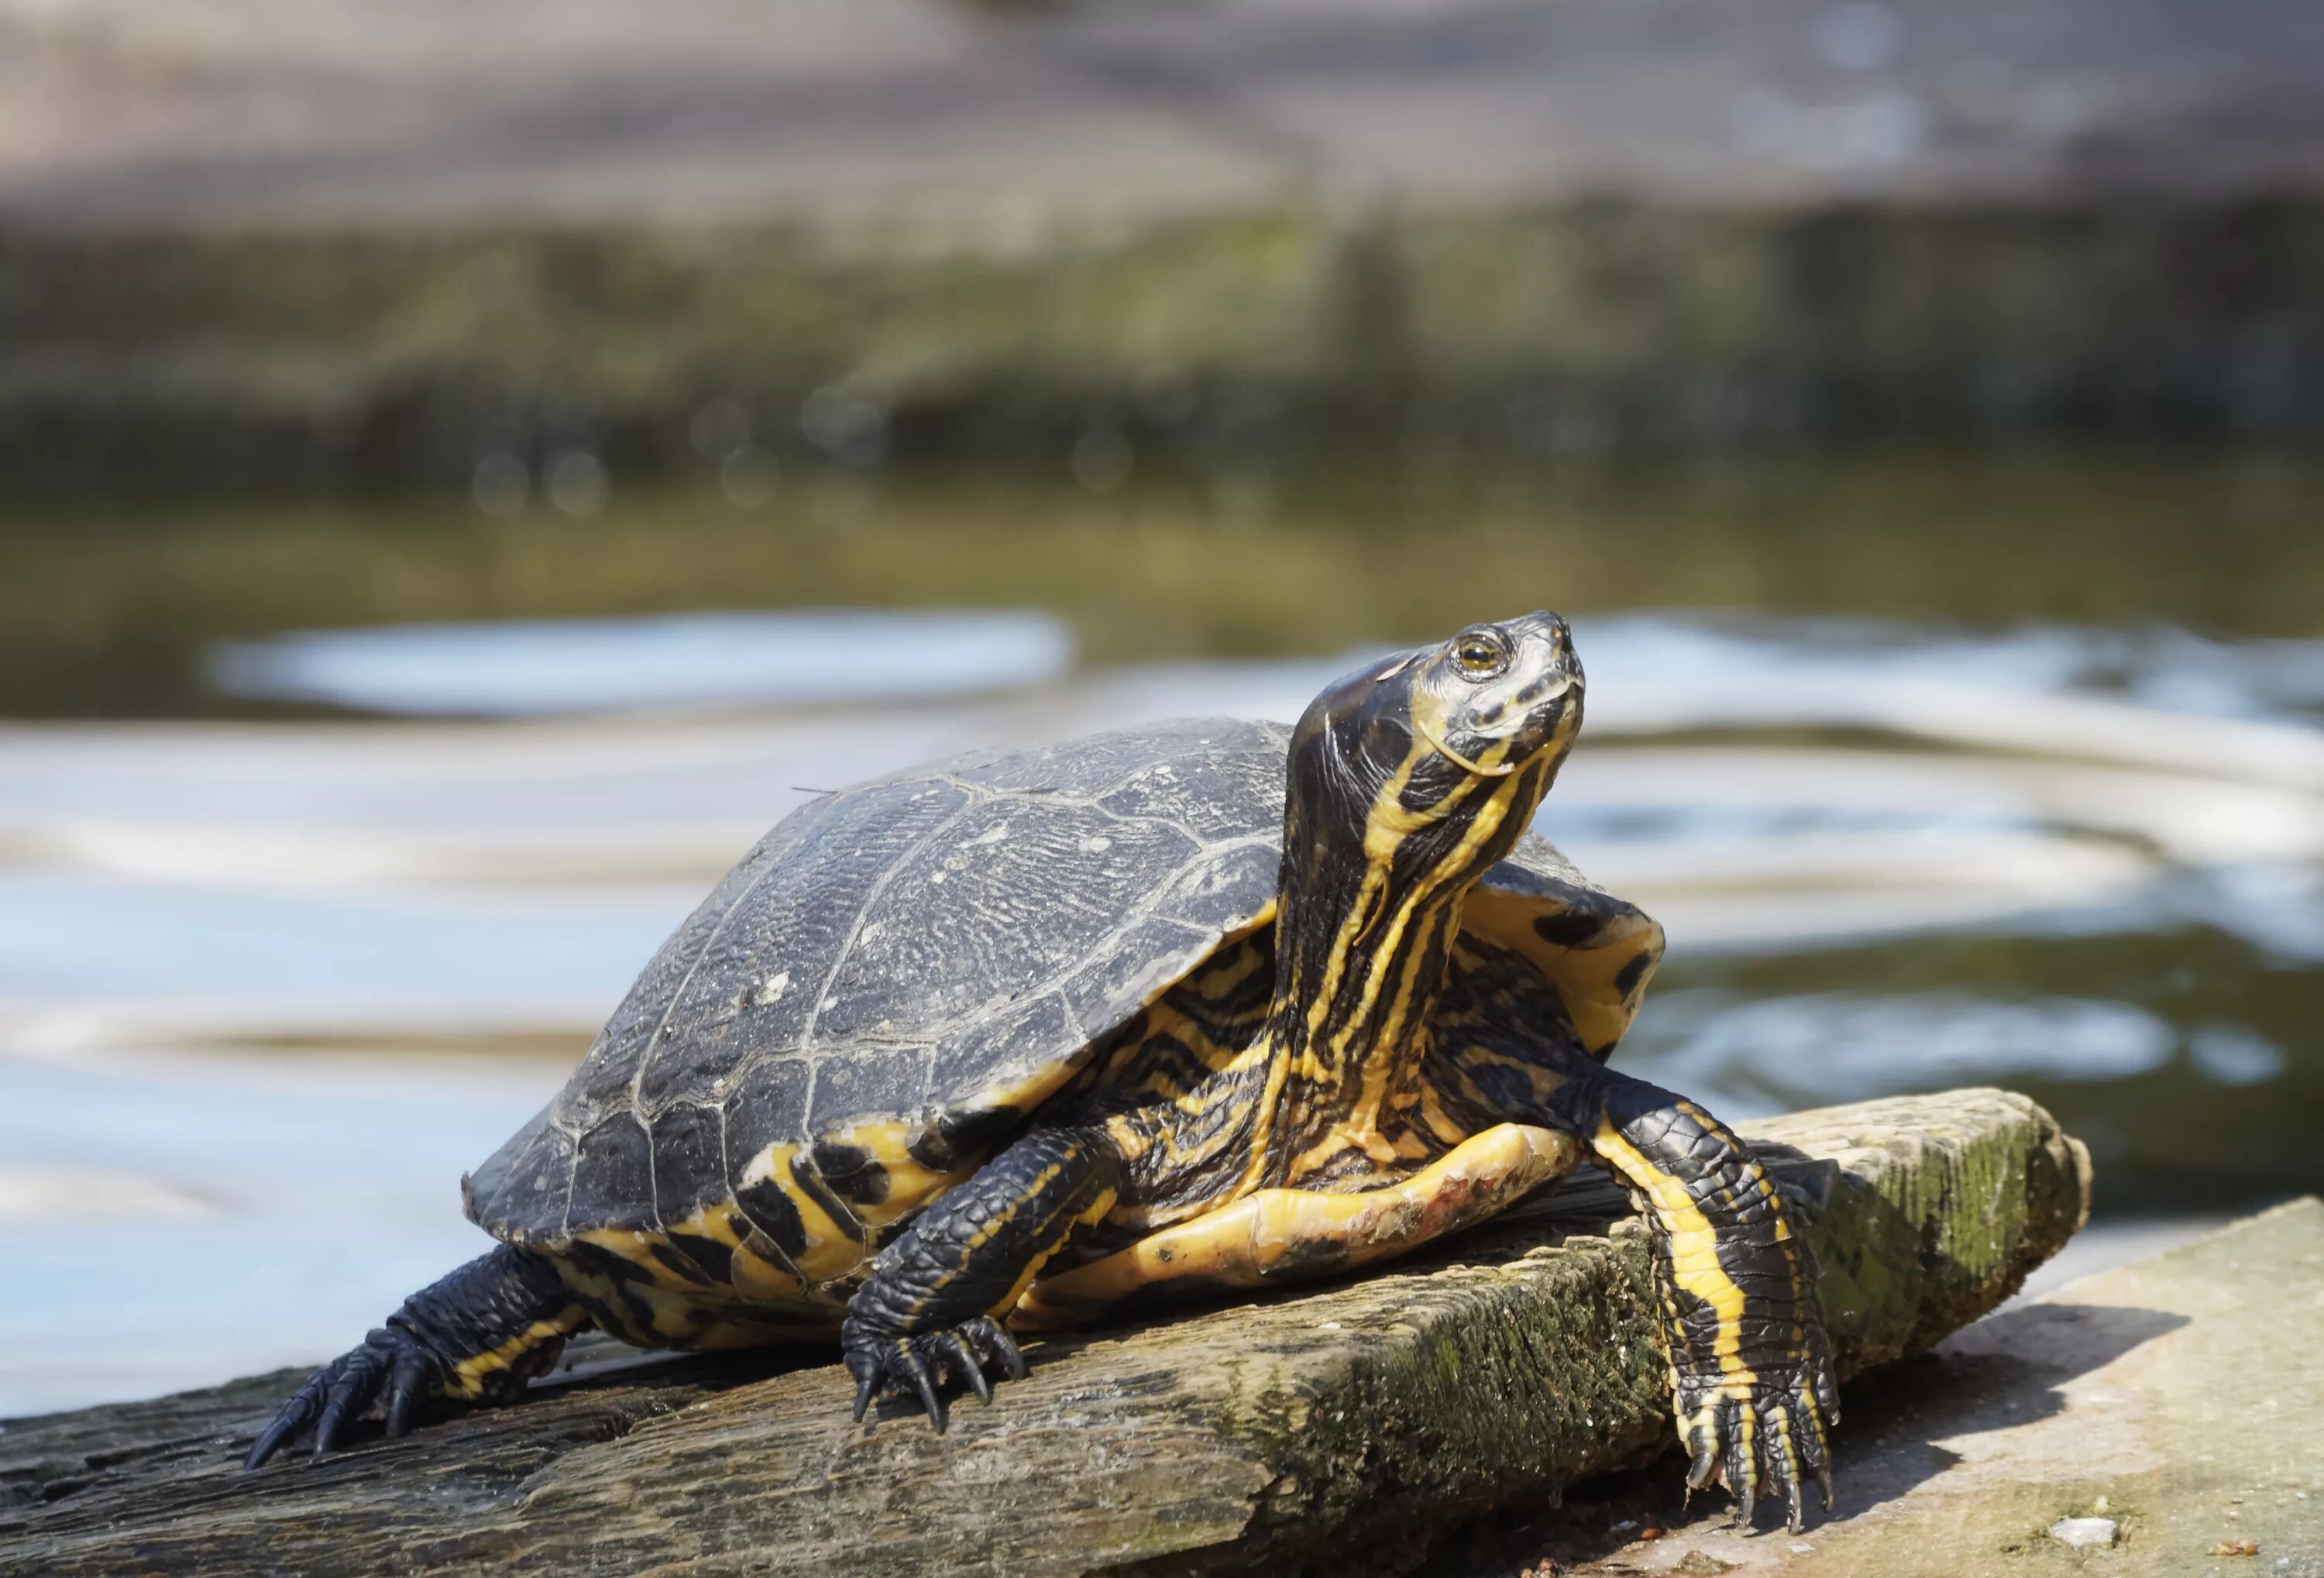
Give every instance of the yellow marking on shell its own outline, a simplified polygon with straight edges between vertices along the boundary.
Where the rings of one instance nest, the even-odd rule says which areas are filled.
[[[562,1280],[599,1307],[613,1333],[634,1343],[696,1349],[751,1345],[835,1331],[844,1305],[844,1290],[808,1286],[749,1249],[754,1231],[730,1202],[700,1206],[673,1229],[713,1240],[731,1250],[729,1279],[723,1283],[696,1281],[680,1273],[654,1252],[658,1246],[681,1260],[685,1258],[663,1232],[602,1228],[576,1234],[572,1241],[586,1242],[637,1268],[641,1277],[617,1281],[567,1256],[555,1260]],[[870,1259],[864,1247],[835,1233],[834,1256],[857,1267]],[[812,1204],[781,1173],[773,1176],[803,1213]]]
[[[1480,884],[1467,895],[1462,918],[1466,928],[1489,941],[1517,951],[1536,965],[1554,987],[1586,1048],[1600,1057],[1626,1033],[1665,946],[1663,927],[1641,911],[1628,908],[1585,942],[1569,946],[1549,943],[1534,927],[1535,919],[1565,911],[1558,900]],[[1626,993],[1618,983],[1618,977],[1643,951],[1650,963]]]
[[[743,1189],[771,1181],[797,1210],[806,1241],[804,1248],[791,1257],[807,1282],[818,1285],[846,1279],[871,1259],[868,1245],[847,1234],[798,1179],[794,1168],[803,1151],[798,1145],[784,1142],[770,1145],[752,1158],[743,1170],[740,1186]]]
[[[809,1301],[809,1291],[803,1283],[779,1265],[759,1255],[746,1243],[737,1248],[733,1260],[732,1280],[738,1293],[754,1304],[771,1306],[804,1305]]]
[[[814,1283],[829,1283],[851,1277],[871,1259],[870,1245],[851,1236],[798,1180],[796,1170],[800,1158],[797,1147],[779,1145],[770,1149],[780,1154],[775,1158],[772,1177],[798,1212],[807,1241],[804,1249],[792,1256],[802,1275]]]
[[[639,1269],[642,1278],[618,1282],[563,1257],[557,1263],[567,1284],[589,1296],[618,1319],[615,1333],[638,1345],[690,1346],[702,1313],[735,1301],[733,1294],[682,1278],[653,1253],[653,1247],[668,1243],[660,1233],[611,1228],[591,1230],[574,1235],[573,1241],[587,1243]],[[645,1321],[639,1323],[637,1306],[643,1306]]]
[[[1074,1069],[1071,1060],[1060,1060],[1057,1065],[1043,1067],[1018,1080],[985,1087],[966,1100],[951,1103],[964,1110],[987,1110],[1005,1105],[1021,1112],[1028,1112],[1069,1081]]]
[[[533,1322],[522,1332],[490,1350],[464,1359],[452,1367],[441,1390],[445,1396],[472,1400],[484,1397],[488,1376],[512,1369],[518,1361],[550,1342],[560,1342],[591,1323],[587,1312],[576,1304],[549,1319]]]
[[[695,1296],[706,1291],[701,1285],[684,1278],[653,1252],[656,1247],[669,1248],[665,1235],[654,1231],[606,1228],[589,1230],[574,1235],[574,1241],[586,1242],[619,1257],[639,1269],[657,1288]]]
[[[742,1249],[747,1228],[740,1224],[732,1203],[719,1202],[702,1204],[679,1222],[670,1225],[670,1232],[709,1239],[733,1250]]]
[[[930,1168],[910,1154],[910,1143],[922,1132],[920,1125],[894,1120],[851,1125],[831,1132],[825,1139],[861,1149],[884,1170],[889,1183],[884,1198],[874,1204],[847,1203],[852,1213],[868,1227],[880,1228],[911,1213],[978,1169],[982,1155],[947,1172]]]
[[[1646,1195],[1666,1241],[1673,1283],[1712,1309],[1717,1322],[1714,1350],[1723,1374],[1730,1383],[1755,1384],[1758,1377],[1739,1359],[1746,1297],[1718,1260],[1716,1232],[1679,1178],[1655,1166],[1602,1117],[1591,1140],[1594,1149],[1632,1185]]]
[[[827,1295],[818,1295],[778,1264],[759,1255],[751,1246],[757,1231],[731,1201],[701,1205],[673,1229],[715,1241],[731,1250],[727,1285],[694,1289],[707,1306],[749,1310],[822,1315],[837,1306]],[[706,1334],[688,1344],[696,1348],[720,1345]]]
[[[1489,1216],[1537,1186],[1570,1172],[1581,1158],[1580,1142],[1563,1132],[1525,1125],[1500,1124],[1470,1139],[1417,1174],[1381,1187],[1342,1194],[1269,1188],[1164,1230],[1105,1258],[1037,1283],[1019,1301],[1010,1324],[1028,1330],[1045,1330],[1085,1319],[1135,1292],[1166,1283],[1244,1287],[1369,1265]]]

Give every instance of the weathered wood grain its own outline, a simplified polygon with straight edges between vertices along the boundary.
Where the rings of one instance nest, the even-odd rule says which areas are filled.
[[[990,1409],[964,1402],[946,1437],[898,1414],[852,1426],[846,1376],[826,1355],[624,1361],[603,1347],[517,1407],[452,1419],[396,1444],[371,1438],[320,1463],[298,1457],[248,1476],[236,1464],[271,1407],[303,1377],[288,1370],[200,1393],[10,1423],[0,1435],[0,1571],[64,1574],[201,1572],[853,1573],[1196,1573],[1327,1563],[1359,1546],[1553,1495],[1565,1483],[1663,1448],[1671,1439],[1642,1231],[1610,1189],[1578,1186],[1385,1274],[1308,1293],[1039,1343],[1031,1378],[1005,1388]],[[1998,1091],[1967,1091],[1805,1113],[1746,1129],[1801,1197],[1825,1268],[1822,1290],[1844,1375],[1919,1351],[1995,1306],[2080,1226],[2089,1197],[2087,1158],[2037,1105]]]

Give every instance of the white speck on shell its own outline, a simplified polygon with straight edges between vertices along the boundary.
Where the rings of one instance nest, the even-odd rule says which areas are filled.
[[[1081,846],[1084,851],[1093,854],[1102,854],[1110,849],[1112,843],[1111,838],[1102,835],[1093,835],[1082,841]]]
[[[790,978],[788,970],[779,971],[762,981],[752,992],[750,1001],[753,1006],[766,1006],[779,1001],[788,988]]]

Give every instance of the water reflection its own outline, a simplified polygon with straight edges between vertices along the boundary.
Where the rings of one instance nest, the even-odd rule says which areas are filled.
[[[157,1394],[313,1357],[372,1325],[403,1296],[475,1252],[474,1233],[445,1190],[531,1112],[560,1076],[549,1070],[517,1075],[471,1064],[354,1067],[226,1057],[201,1061],[129,1060],[90,1068],[18,1057],[0,1064],[0,1154],[14,1159],[0,1176],[0,1225],[11,1247],[7,1297],[0,1306],[0,1417]],[[101,1170],[87,1159],[119,1158]]]
[[[537,620],[299,632],[217,646],[207,660],[210,681],[229,695],[250,698],[320,703],[357,711],[439,715],[529,715],[705,705],[764,705],[920,698],[1035,684],[1061,678],[1073,662],[1074,635],[1064,621],[1038,612],[797,610],[783,613],[678,614],[631,619]]]
[[[762,828],[814,793],[945,752],[1199,711],[1286,717],[1357,656],[1071,668],[1064,629],[1039,617],[912,615],[906,623],[832,615],[397,630],[237,649],[340,705],[503,716],[493,724],[158,724],[9,730],[0,785],[0,1212],[20,1269],[0,1318],[1,1350],[41,1358],[0,1363],[0,1414],[185,1384],[331,1351],[479,1241],[458,1217],[456,1180],[552,1090],[652,946]],[[2312,1012],[2324,961],[2324,642],[2202,640],[2165,628],[2031,626],[1983,635],[1898,622],[1630,614],[1576,619],[1591,687],[1587,735],[1542,823],[1591,872],[1665,919],[1673,957],[1623,1059],[1738,1113],[1976,1081],[2025,1087],[2097,1143],[2108,1206],[2213,1207],[2324,1183],[2312,1140],[2324,1066]],[[751,710],[563,717],[569,710],[748,700]],[[862,633],[903,655],[849,660]]]
[[[1672,992],[1658,1003],[1653,1035],[1631,1053],[1657,1068],[1657,1078],[1692,1092],[1721,1085],[1738,1094],[1726,1106],[1738,1110],[1775,1098],[1775,1111],[1821,1101],[1865,1100],[1894,1092],[1906,1069],[1913,1084],[1924,1085],[2014,1084],[2030,1077],[2053,1081],[2126,1080],[2164,1066],[2181,1042],[2175,1029],[2157,1015],[2126,1002],[2036,995],[2009,1001],[1950,992],[1886,995],[1834,992],[1751,1000],[1728,992]]]

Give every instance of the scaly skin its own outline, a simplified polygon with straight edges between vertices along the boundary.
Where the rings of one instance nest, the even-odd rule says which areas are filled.
[[[1722,1479],[1736,1497],[1738,1520],[1748,1523],[1759,1498],[1781,1498],[1794,1529],[1803,1518],[1804,1485],[1814,1481],[1830,1507],[1828,1431],[1838,1420],[1838,1398],[1811,1251],[1791,1220],[1788,1204],[1746,1145],[1695,1103],[1600,1065],[1563,1020],[1555,994],[1531,964],[1514,952],[1470,937],[1459,945],[1459,968],[1438,1010],[1440,1053],[1430,1067],[1426,1112],[1450,1135],[1504,1119],[1559,1128],[1588,1143],[1597,1160],[1626,1182],[1651,1223],[1663,1331],[1680,1437],[1691,1454],[1691,1490]]]
[[[1115,1204],[1122,1162],[1102,1132],[1086,1128],[1038,1129],[1002,1151],[967,1182],[942,1197],[881,1253],[872,1275],[852,1298],[841,1335],[847,1365],[858,1382],[853,1415],[859,1421],[881,1390],[909,1385],[940,1433],[949,1417],[934,1376],[949,1371],[989,1402],[991,1391],[982,1366],[998,1361],[1015,1379],[1025,1374],[1024,1358],[995,1318],[1007,1315],[1047,1260],[1066,1244],[1076,1229],[1103,1217]]]
[[[1804,1487],[1815,1482],[1826,1511],[1832,1504],[1828,1431],[1840,1420],[1837,1385],[1816,1287],[1814,1255],[1791,1223],[1783,1195],[1744,1143],[1696,1104],[1638,1080],[1601,1071],[1595,1080],[1575,1081],[1582,1103],[1595,1104],[1598,1121],[1589,1139],[1599,1154],[1630,1186],[1654,1224],[1654,1258],[1680,1437],[1690,1453],[1689,1491],[1721,1479],[1736,1497],[1736,1521],[1748,1527],[1761,1496],[1782,1498],[1793,1533],[1803,1527]]]
[[[567,1338],[590,1323],[549,1260],[503,1245],[413,1295],[358,1347],[318,1370],[284,1406],[254,1444],[244,1466],[254,1470],[312,1426],[316,1457],[331,1452],[345,1426],[379,1401],[384,1405],[387,1435],[407,1435],[416,1411],[435,1400],[493,1403],[510,1400],[554,1363]]]

